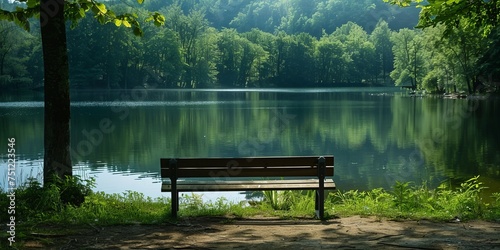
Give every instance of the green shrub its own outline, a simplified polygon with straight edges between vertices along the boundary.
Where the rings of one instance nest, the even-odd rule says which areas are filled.
[[[442,220],[446,220],[457,217],[463,220],[474,219],[488,219],[499,218],[500,212],[498,212],[500,207],[499,197],[495,197],[495,201],[491,204],[485,204],[481,198],[481,191],[485,189],[482,182],[479,181],[479,175],[462,183],[458,188],[454,189],[445,183],[441,184],[436,190],[430,190],[425,183],[420,186],[414,186],[410,183],[396,182],[391,193],[381,189],[374,189],[370,191],[361,192],[356,190],[352,190],[344,192],[340,191],[330,194],[329,204],[329,208],[340,215],[374,215],[392,218],[397,218],[420,219],[424,218]]]
[[[36,178],[28,178],[27,182],[15,190],[16,206],[16,218],[26,221],[34,219],[41,219],[49,214],[62,211],[67,206],[79,206],[84,200],[86,195],[88,195],[92,192],[91,189],[94,185],[94,179],[85,180],[81,180],[79,176],[67,176],[64,180],[54,177],[55,182],[44,187]],[[3,193],[0,199],[0,204],[8,204],[9,200],[5,200],[6,196]],[[7,213],[2,213],[2,219],[7,219]]]

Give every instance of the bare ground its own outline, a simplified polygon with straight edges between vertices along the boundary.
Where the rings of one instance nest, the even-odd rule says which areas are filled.
[[[460,222],[451,223],[424,221],[400,221],[382,220],[372,217],[366,218],[356,216],[344,218],[337,218],[324,221],[306,219],[284,220],[266,217],[256,217],[244,219],[234,219],[222,217],[208,217],[183,219],[174,224],[113,226],[100,228],[91,225],[57,234],[37,234],[35,229],[30,233],[29,240],[25,241],[22,248],[27,249],[35,248],[52,249],[253,249],[395,249],[500,249],[500,224],[482,221]]]

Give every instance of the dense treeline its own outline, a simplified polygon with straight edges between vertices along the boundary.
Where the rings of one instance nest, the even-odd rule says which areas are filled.
[[[477,64],[488,47],[488,40],[475,35],[474,30],[462,30],[454,37],[442,38],[443,29],[439,27],[426,29],[422,31],[411,29],[417,22],[419,9],[411,8],[403,9],[375,0],[352,1],[334,0],[281,0],[277,1],[207,0],[175,1],[153,0],[139,6],[133,1],[110,1],[108,6],[117,12],[134,12],[144,16],[145,10],[158,11],[166,17],[166,25],[159,28],[145,24],[143,38],[136,38],[122,23],[120,28],[110,24],[102,26],[92,18],[83,19],[75,29],[68,30],[68,44],[70,64],[70,81],[73,88],[131,88],[138,85],[159,88],[255,87],[311,87],[356,86],[370,84],[389,84],[406,85],[436,91],[476,90],[479,72]],[[0,22],[0,84],[4,87],[35,87],[41,85],[43,79],[39,27],[33,27],[31,33],[24,32],[11,23]],[[15,6],[2,0],[2,9],[7,5]]]

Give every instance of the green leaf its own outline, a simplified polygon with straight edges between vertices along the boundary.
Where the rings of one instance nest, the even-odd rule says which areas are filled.
[[[157,13],[150,14],[150,16],[144,20],[147,22],[153,21],[155,26],[159,26],[157,27],[164,25],[165,21],[165,17],[159,13],[155,12]]]
[[[98,6],[92,5],[91,10],[92,8],[92,12],[96,15],[97,15],[101,12],[100,11],[97,7]]]
[[[24,20],[23,23],[23,27],[26,31],[30,32],[30,25],[28,21],[26,20]]]
[[[92,7],[91,7],[94,14],[97,15],[102,14],[106,14],[107,10],[105,5],[101,3],[97,3],[97,4],[92,5]]]
[[[85,10],[82,8],[79,9],[79,14],[81,18],[85,17]]]
[[[85,3],[81,3],[80,6],[85,12],[89,10],[91,7],[90,5]]]
[[[105,17],[102,15],[100,15],[96,17],[100,24],[105,24],[106,22]]]
[[[29,8],[33,8],[39,5],[40,1],[38,0],[27,0],[27,7]]]
[[[112,19],[116,18],[116,14],[111,10],[108,10],[106,14],[107,14],[108,17]]]
[[[123,20],[122,22],[125,27],[130,28],[131,26],[131,25],[127,20]]]
[[[120,27],[121,26],[123,21],[119,19],[116,19],[115,18],[114,23],[117,27]]]
[[[165,23],[159,22],[156,20],[155,19],[154,24],[155,26],[159,27],[163,25]]]
[[[97,3],[96,6],[99,10],[101,13],[106,14],[107,12],[106,6],[105,5],[101,3]]]
[[[137,0],[138,3],[141,4],[145,1],[143,0]]]

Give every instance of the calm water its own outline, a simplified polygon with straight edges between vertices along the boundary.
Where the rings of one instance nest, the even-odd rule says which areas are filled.
[[[160,196],[159,159],[163,157],[211,157],[311,155],[335,155],[335,181],[340,189],[369,189],[378,187],[389,188],[397,181],[411,181],[419,184],[425,182],[434,187],[445,181],[456,184],[476,175],[490,188],[487,192],[500,192],[500,102],[498,98],[452,100],[436,98],[416,98],[394,89],[341,89],[228,90],[196,90],[79,91],[72,93],[72,153],[75,174],[97,177],[98,190],[109,192],[139,191],[154,197]],[[6,170],[7,138],[15,137],[18,162],[18,177],[22,179],[41,172],[43,152],[43,98],[40,93],[0,94],[0,139],[4,141],[0,155],[2,171]],[[5,179],[0,179],[2,186],[6,186]]]

